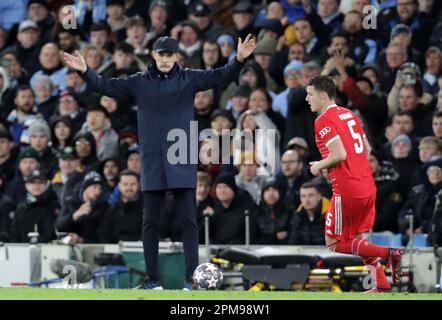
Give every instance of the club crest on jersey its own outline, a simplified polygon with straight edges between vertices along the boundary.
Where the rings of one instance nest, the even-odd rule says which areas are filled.
[[[328,125],[327,127],[324,127],[321,131],[320,129],[319,135],[321,139],[332,130],[331,129]]]

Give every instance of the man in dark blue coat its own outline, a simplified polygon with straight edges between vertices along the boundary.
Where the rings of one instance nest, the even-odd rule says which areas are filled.
[[[245,59],[253,53],[256,45],[249,34],[244,41],[239,39],[236,58],[222,68],[207,71],[184,69],[178,65],[178,43],[171,37],[161,37],[155,42],[152,55],[154,60],[146,72],[140,72],[125,79],[118,78],[104,79],[88,67],[83,57],[76,51],[74,56],[64,52],[64,61],[72,68],[80,72],[82,78],[97,92],[114,98],[134,97],[138,106],[138,120],[140,152],[142,162],[141,183],[143,194],[143,244],[148,280],[143,287],[154,289],[162,288],[158,280],[158,225],[160,209],[164,203],[165,191],[173,190],[178,212],[182,225],[182,233],[185,261],[186,282],[184,289],[192,289],[192,274],[198,263],[198,229],[196,221],[196,198],[195,194],[197,165],[190,161],[190,153],[198,154],[198,150],[190,150],[190,145],[197,145],[197,140],[190,143],[191,133],[191,122],[194,118],[193,102],[196,92],[207,90],[223,83],[231,82],[242,67]],[[187,155],[185,163],[172,164],[168,152],[175,141],[168,141],[168,133],[177,129],[186,134]]]

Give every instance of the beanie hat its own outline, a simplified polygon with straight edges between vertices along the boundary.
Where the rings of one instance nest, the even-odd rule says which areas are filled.
[[[264,38],[257,42],[254,54],[257,55],[273,55],[276,51],[276,47],[277,43],[275,39],[267,37]]]
[[[393,141],[391,145],[392,146],[392,150],[393,152],[393,148],[401,141],[407,143],[411,148],[412,144],[411,140],[407,135],[403,134],[400,134],[402,135],[397,136]]]
[[[34,148],[30,147],[24,147],[26,148],[22,149],[20,153],[18,158],[18,162],[26,158],[32,158],[36,160],[36,161],[40,161],[40,157],[38,153]]]
[[[30,126],[29,125],[28,133],[29,137],[37,133],[41,133],[45,134],[49,141],[51,138],[51,134],[49,126],[43,121],[38,120],[33,122],[32,122]]]
[[[87,173],[84,178],[82,183],[81,190],[81,194],[83,194],[86,189],[90,186],[97,184],[103,186],[104,182],[102,176],[98,173],[94,171],[90,171],[92,172]]]
[[[217,185],[221,183],[225,184],[236,194],[238,190],[235,180],[234,176],[230,173],[220,173],[215,180],[214,186],[216,187]]]

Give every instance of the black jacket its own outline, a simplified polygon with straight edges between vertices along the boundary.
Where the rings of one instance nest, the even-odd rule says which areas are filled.
[[[325,221],[324,216],[330,203],[328,199],[323,198],[316,208],[313,220],[311,221],[306,210],[301,206],[293,215],[290,222],[290,227],[289,244],[294,245],[319,245],[323,246],[325,243]]]
[[[257,243],[262,244],[270,245],[275,244],[279,244],[279,245],[288,243],[288,236],[284,239],[280,240],[277,238],[276,233],[289,230],[289,213],[284,207],[283,203],[280,200],[274,207],[270,207],[262,201],[257,210],[256,219],[257,219],[258,235]]]
[[[103,243],[107,238],[105,220],[109,207],[108,203],[100,200],[96,203],[92,204],[92,210],[90,214],[83,216],[75,222],[73,219],[73,215],[80,207],[84,203],[78,198],[76,198],[66,202],[65,206],[61,211],[55,222],[55,228],[59,231],[73,233],[77,234],[84,239],[84,243]]]
[[[105,217],[106,232],[102,241],[108,243],[116,243],[120,241],[137,241],[141,240],[142,220],[143,215],[141,198],[139,194],[136,199],[125,203],[121,200],[110,208]]]
[[[245,244],[245,211],[248,210],[250,215],[250,238],[252,243],[256,237],[256,220],[254,214],[253,215],[255,205],[250,195],[244,190],[239,189],[234,199],[228,208],[224,207],[219,200],[214,200],[214,208],[215,212],[213,216],[213,240],[214,244]]]
[[[374,179],[377,188],[376,203],[376,216],[373,228],[374,232],[390,231],[396,233],[398,232],[398,215],[406,197],[401,191],[399,184],[399,174],[395,169],[389,166],[382,166],[379,173]]]
[[[140,153],[143,169],[141,173],[141,191],[162,190],[177,188],[196,188],[196,179],[197,165],[192,163],[187,159],[186,164],[173,164],[168,161],[167,156],[168,151],[175,141],[168,141],[167,136],[172,129],[180,129],[184,131],[188,139],[190,135],[190,122],[194,117],[194,97],[196,92],[208,89],[233,79],[242,65],[234,59],[233,61],[221,68],[208,71],[185,69],[176,64],[169,73],[163,73],[158,70],[155,63],[151,64],[146,72],[140,72],[125,79],[118,78],[106,79],[99,76],[89,68],[80,76],[96,91],[114,98],[134,97],[138,106],[138,122]]]
[[[29,242],[29,237],[26,235],[30,232],[35,232],[35,225],[39,234],[39,242],[46,243],[54,239],[55,240],[54,225],[59,209],[59,205],[57,197],[54,191],[49,187],[44,193],[37,197],[35,197],[28,193],[24,201],[18,204],[13,221],[12,232],[12,242],[25,243]]]

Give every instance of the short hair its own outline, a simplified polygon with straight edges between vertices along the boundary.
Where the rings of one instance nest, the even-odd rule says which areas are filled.
[[[332,78],[328,76],[326,76],[320,75],[315,77],[310,81],[309,85],[314,87],[316,91],[320,92],[324,92],[327,93],[330,99],[334,99],[336,96],[336,87]]]
[[[134,54],[135,50],[133,46],[130,44],[126,42],[119,42],[115,47],[115,52],[117,51],[121,51],[126,54]]]
[[[369,78],[362,76],[360,76],[356,78],[356,82],[364,82],[368,83],[372,91],[374,88],[373,84]]]
[[[394,118],[397,117],[402,116],[406,116],[410,118],[414,125],[414,120],[413,116],[411,112],[407,110],[399,110],[391,116],[391,123],[393,123]]]
[[[390,43],[387,48],[387,50],[390,48],[394,47],[398,47],[400,49],[400,53],[404,55],[408,56],[407,49],[406,47],[401,44],[397,43]]]
[[[126,169],[124,170],[122,170],[119,175],[119,179],[120,181],[123,176],[132,176],[136,178],[138,182],[140,179],[140,177],[138,173],[132,170]]]
[[[254,89],[250,92],[249,98],[253,93],[258,91],[264,94],[268,103],[269,103],[269,107],[272,108],[273,99],[272,97],[266,89],[266,88],[259,87]]]
[[[198,171],[197,174],[197,182],[204,183],[208,185],[211,185],[212,183],[212,179],[210,175],[206,172],[202,171]]]
[[[130,18],[129,19],[126,26],[126,29],[130,29],[128,28],[135,26],[140,26],[144,28],[146,27],[146,23],[145,22],[140,16],[137,15]]]
[[[405,89],[409,89],[413,90],[413,91],[417,97],[421,98],[423,94],[423,90],[421,84],[419,82],[415,82],[417,83],[413,85],[412,84],[404,85],[401,89],[401,90]]]
[[[423,138],[422,138],[419,144],[419,147],[425,145],[430,145],[435,146],[438,152],[442,152],[442,140],[434,136],[427,136]]]
[[[432,119],[433,117],[433,119],[437,118],[442,117],[442,111],[436,111],[433,115]]]
[[[315,190],[319,193],[321,193],[319,189],[318,184],[312,181],[306,181],[308,182],[304,182],[301,186],[300,189],[305,189],[312,188],[317,189]]]
[[[27,84],[21,84],[23,85],[19,85],[16,89],[14,93],[14,98],[16,98],[17,97],[19,92],[21,91],[25,91],[30,90],[34,96],[34,91],[33,91],[31,86]]]
[[[430,57],[428,56],[432,54],[437,54],[442,61],[442,54],[441,50],[437,47],[433,46],[433,47],[428,48],[425,54],[425,58],[426,58]]]
[[[106,23],[100,22],[91,26],[90,31],[90,32],[99,31],[105,31],[109,34],[111,33],[111,29],[109,25]]]

